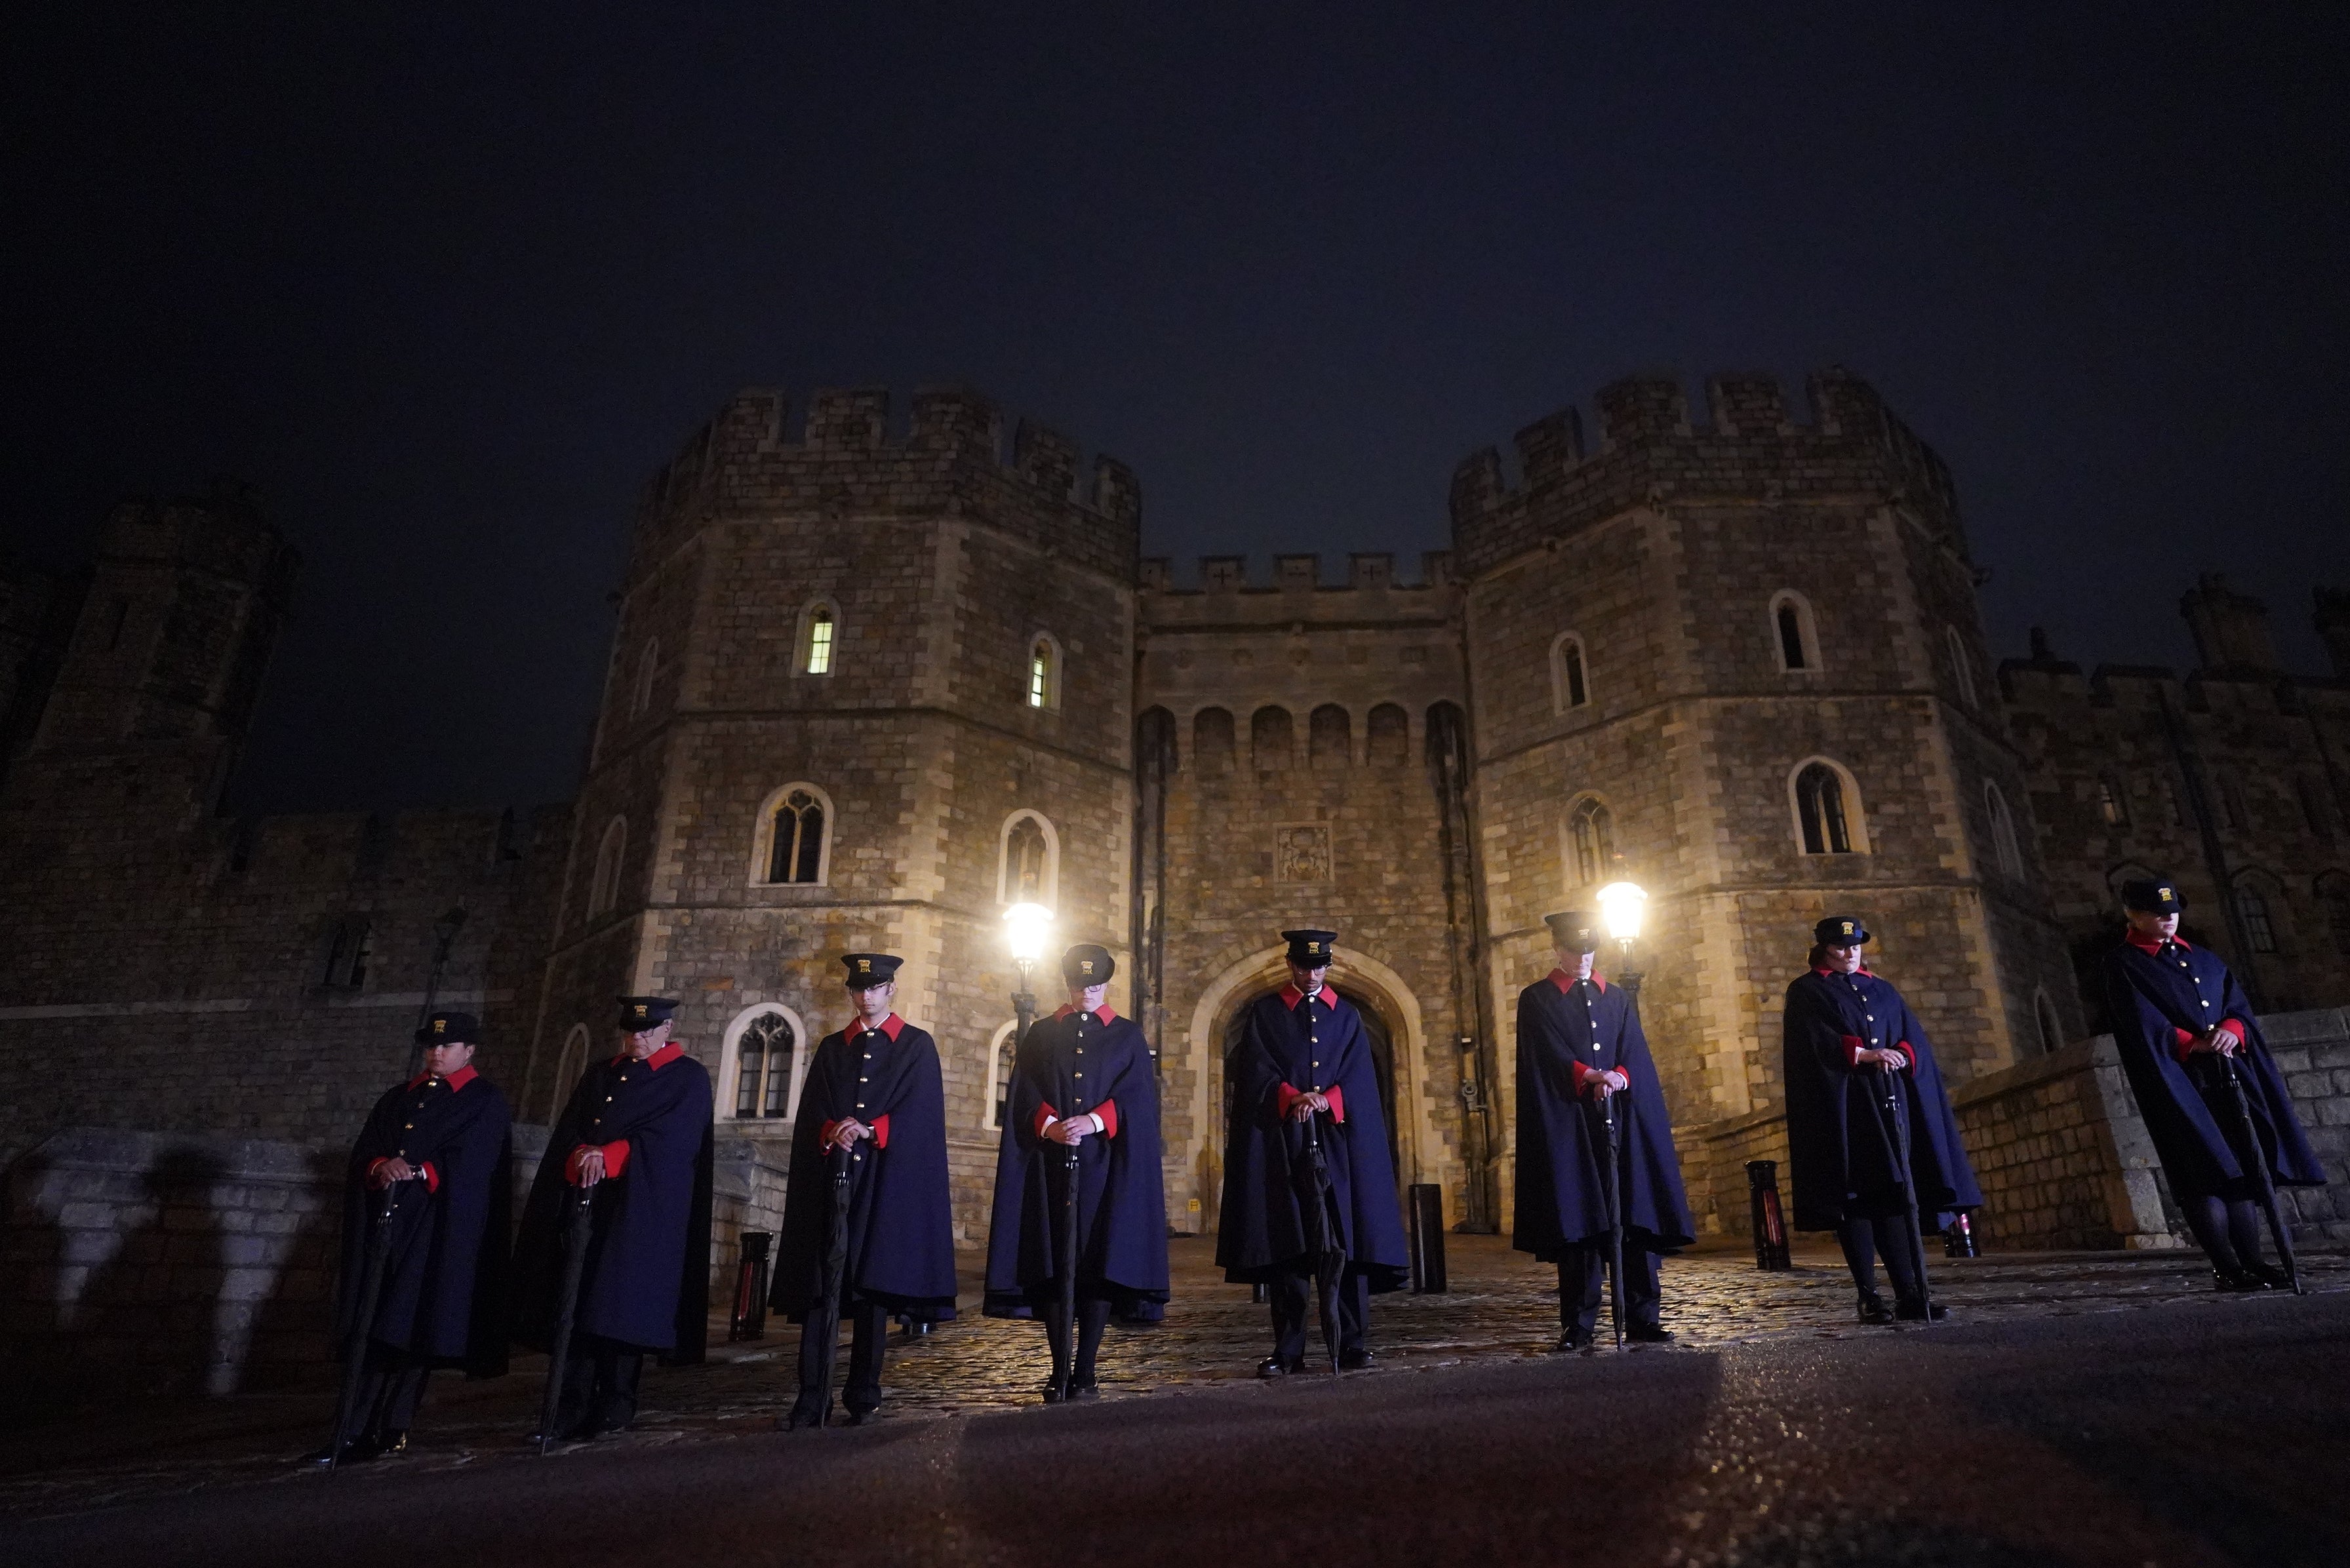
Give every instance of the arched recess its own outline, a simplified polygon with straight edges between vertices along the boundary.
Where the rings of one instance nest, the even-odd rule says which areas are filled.
[[[588,1025],[577,1023],[567,1033],[555,1068],[546,1121],[550,1127],[559,1120],[568,1098],[585,1069],[591,1041]]]
[[[1367,760],[1371,766],[1401,765],[1409,760],[1409,716],[1404,708],[1393,701],[1376,705],[1369,712],[1367,724]]]
[[[1572,802],[1562,821],[1562,849],[1567,891],[1598,887],[1612,879],[1617,859],[1613,837],[1612,811],[1597,794],[1584,794]]]
[[[1994,782],[1985,781],[1984,798],[1986,816],[1996,864],[2002,874],[2011,879],[2022,879],[2024,870],[2022,852],[2012,811],[2003,794]]]
[[[1060,643],[1051,633],[1040,629],[1029,637],[1024,667],[1024,702],[1029,708],[1050,711],[1061,708],[1064,680],[1064,656]]]
[[[2061,1048],[2064,1042],[2062,1023],[2053,1002],[2044,987],[2035,987],[2033,998],[2033,1011],[2035,1024],[2043,1054],[2052,1054]]]
[[[2282,882],[2272,874],[2254,867],[2239,872],[2233,879],[2230,890],[2245,937],[2254,954],[2265,956],[2285,953],[2291,946],[2290,912]]]
[[[1551,668],[1555,712],[1562,714],[1586,705],[1589,701],[1589,675],[1586,651],[1583,639],[1575,631],[1559,633],[1551,648]]]
[[[1231,711],[1221,707],[1199,709],[1193,719],[1192,768],[1196,773],[1203,774],[1228,773],[1232,769],[1234,750],[1234,721]]]
[[[1008,815],[1000,830],[996,899],[1001,906],[1028,901],[1056,909],[1059,846],[1056,829],[1049,819],[1033,809],[1020,808]]]
[[[640,716],[649,711],[651,707],[659,665],[660,644],[657,638],[649,639],[639,653],[631,708],[632,716]]]
[[[1782,589],[1771,598],[1768,613],[1768,633],[1776,668],[1783,673],[1816,673],[1824,668],[1814,611],[1807,598],[1794,589]]]
[[[1450,1189],[1461,1175],[1453,1151],[1437,1137],[1425,1078],[1427,1043],[1419,1005],[1412,991],[1390,967],[1341,943],[1335,947],[1329,984],[1339,991],[1359,992],[1375,1000],[1389,1030],[1395,1083],[1397,1171],[1399,1186],[1432,1181]],[[1194,1168],[1204,1222],[1212,1224],[1222,1160],[1223,1043],[1242,1006],[1287,982],[1286,947],[1275,944],[1247,956],[1223,970],[1203,989],[1193,1011],[1187,1043],[1194,1073],[1192,1126],[1205,1157]]]
[[[1314,709],[1309,717],[1309,761],[1312,767],[1318,769],[1344,769],[1352,763],[1351,716],[1346,708],[1337,704],[1324,704]]]
[[[804,779],[780,785],[763,799],[754,817],[754,836],[749,864],[749,882],[755,886],[828,886],[831,851],[837,818],[827,791]]]
[[[983,1109],[983,1129],[1000,1132],[1003,1103],[1008,1092],[1013,1054],[1017,1043],[1014,1037],[1017,1018],[1004,1021],[990,1034],[987,1048],[988,1075]]]
[[[1813,755],[1796,763],[1786,775],[1786,794],[1794,841],[1800,854],[1814,855],[1871,852],[1865,804],[1853,774],[1842,763],[1824,755]],[[1839,814],[1843,829],[1841,838],[1835,829]],[[1832,794],[1824,785],[1830,781],[1835,785]]]
[[[1950,664],[1956,691],[1961,704],[1970,710],[1975,709],[1978,704],[1972,659],[1957,627],[1945,627],[1946,649]]]
[[[1278,705],[1266,705],[1256,710],[1252,718],[1251,732],[1252,767],[1258,772],[1285,771],[1293,764],[1295,753],[1294,720],[1288,709]]]
[[[797,1012],[779,1002],[763,1002],[745,1007],[728,1023],[724,1032],[714,1108],[715,1119],[775,1127],[788,1127],[795,1117],[798,1098],[814,1044]],[[763,1018],[779,1018],[788,1033],[783,1036],[765,1035],[769,1048],[786,1047],[790,1054],[787,1062],[760,1064],[769,1084],[779,1069],[783,1076],[780,1108],[773,1115],[743,1115],[742,1101],[744,1039]]]
[[[590,919],[602,915],[617,905],[627,834],[625,816],[616,815],[609,821],[600,840],[591,883],[588,914]]]

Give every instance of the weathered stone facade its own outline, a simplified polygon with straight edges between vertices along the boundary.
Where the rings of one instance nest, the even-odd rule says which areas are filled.
[[[0,1158],[71,1127],[206,1133],[334,1146],[402,1066],[446,910],[464,909],[437,994],[486,1015],[485,1068],[543,1125],[590,1053],[611,1049],[610,996],[651,990],[684,998],[679,1034],[716,1073],[728,1189],[721,1235],[774,1220],[789,1118],[810,1048],[844,1018],[837,954],[873,947],[905,954],[897,1008],[940,1040],[961,1240],[982,1241],[1014,972],[1001,913],[1024,895],[1055,909],[1058,940],[1099,940],[1119,957],[1115,1004],[1141,1016],[1161,1054],[1170,1216],[1182,1231],[1215,1224],[1223,1056],[1233,1019],[1281,977],[1278,930],[1305,922],[1340,931],[1337,985],[1363,1006],[1388,1063],[1399,1177],[1442,1187],[1449,1218],[1482,1230],[1509,1223],[1514,996],[1550,964],[1541,917],[1627,877],[1650,890],[1642,1003],[1705,1221],[1742,1225],[1743,1162],[1774,1147],[1780,998],[1819,914],[1853,908],[1878,932],[1877,961],[1924,1016],[1960,1096],[1981,1098],[1991,1165],[2076,1180],[2015,1139],[2050,1136],[2085,1092],[2045,1054],[2091,1030],[2070,950],[2110,919],[2109,878],[2130,863],[2163,868],[2209,909],[2198,867],[2263,876],[2275,954],[2226,919],[2206,933],[2261,981],[2270,1007],[2350,995],[2330,898],[2350,903],[2342,844],[2344,685],[2281,676],[2241,602],[2209,583],[2189,599],[2208,668],[2190,679],[1988,658],[1950,475],[1861,381],[1830,371],[1810,381],[1806,419],[1767,378],[1718,378],[1700,421],[1672,381],[1632,379],[1604,390],[1590,447],[1571,410],[1522,431],[1513,484],[1492,451],[1467,459],[1452,484],[1452,544],[1400,583],[1388,556],[1354,556],[1338,583],[1314,556],[1204,561],[1196,584],[1139,555],[1139,489],[1125,468],[1026,423],[960,389],[918,391],[901,428],[880,391],[740,394],[656,477],[636,515],[604,695],[577,799],[555,808],[235,821],[217,808],[295,564],[274,533],[233,502],[126,506],[109,524],[87,586],[31,584],[0,608],[0,653],[27,722],[0,787],[0,869],[13,888],[0,1011]],[[2152,1233],[2034,1189],[2000,1235],[2039,1246]],[[2210,832],[2165,821],[2143,795],[2178,732],[2210,766]],[[2085,817],[2114,769],[2127,773],[2128,831]],[[1832,833],[1801,798],[1804,777],[1832,778],[1843,813]]]

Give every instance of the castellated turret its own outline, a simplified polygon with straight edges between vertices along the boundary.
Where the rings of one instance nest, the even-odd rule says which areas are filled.
[[[1918,1005],[1953,1079],[2002,1066],[2080,1026],[2074,981],[2052,924],[2021,763],[2002,721],[1977,612],[1976,582],[1948,471],[1862,381],[1833,369],[1812,377],[1805,420],[1768,376],[1722,376],[1708,383],[1710,421],[1695,421],[1677,381],[1636,378],[1600,392],[1597,441],[1587,447],[1573,410],[1521,431],[1514,487],[1490,448],[1461,464],[1451,491],[1455,566],[1462,580],[1492,1008],[1506,1022],[1516,989],[1548,968],[1544,911],[1592,905],[1602,884],[1628,878],[1649,890],[1648,931],[1632,961],[1648,972],[1641,1002],[1678,1124],[1693,1199],[1734,1205],[1741,1162],[1769,1152],[1739,1129],[1778,1103],[1781,993],[1804,963],[1813,921],[1832,910],[1859,913],[1880,939],[1876,960]]]
[[[895,1007],[938,1037],[945,1070],[959,1231],[977,1241],[995,1138],[994,1099],[1018,980],[1003,941],[1003,909],[1024,899],[1055,910],[1057,942],[1100,941],[1128,977],[1132,694],[1139,490],[1130,471],[1105,457],[1085,470],[1072,441],[1025,420],[1011,427],[993,403],[965,389],[918,389],[902,431],[880,389],[816,391],[799,421],[781,391],[741,392],[651,482],[636,521],[534,1052],[532,1089],[570,1080],[586,1052],[610,1049],[609,996],[651,992],[684,998],[678,1032],[716,1075],[721,1113],[759,1154],[733,1180],[736,1199],[771,1200],[800,1080],[814,1044],[847,1016],[837,954],[868,949],[904,955]],[[1057,1002],[1057,944],[1035,982],[1047,1010]]]

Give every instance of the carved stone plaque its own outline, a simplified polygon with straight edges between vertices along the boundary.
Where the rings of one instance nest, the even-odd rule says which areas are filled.
[[[1288,883],[1326,882],[1332,879],[1332,853],[1329,829],[1321,824],[1275,827],[1275,881]]]

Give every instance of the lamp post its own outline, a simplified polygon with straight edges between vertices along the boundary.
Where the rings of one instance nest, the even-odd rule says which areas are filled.
[[[423,1001],[416,1027],[420,1032],[427,1026],[436,1002],[438,987],[454,942],[467,919],[466,911],[461,905],[448,909],[433,924],[435,940]],[[421,1040],[411,1043],[408,1074],[411,1078],[420,1068],[422,1047]]]
[[[1618,881],[1601,888],[1597,894],[1603,921],[1610,936],[1618,942],[1624,962],[1617,977],[1632,1002],[1636,1014],[1642,974],[1632,967],[1633,955],[1641,929],[1648,894],[1637,884],[1627,881]]]
[[[1014,1050],[1035,1020],[1037,1002],[1030,989],[1033,968],[1043,958],[1049,940],[1054,918],[1051,910],[1036,903],[1024,902],[1013,905],[1004,911],[1006,943],[1019,972],[1019,986],[1013,997],[1016,1018]]]

